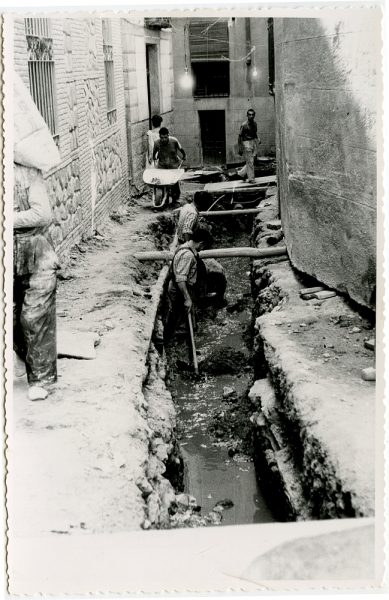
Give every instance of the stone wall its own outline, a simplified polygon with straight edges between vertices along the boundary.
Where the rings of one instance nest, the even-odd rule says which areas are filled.
[[[47,184],[54,215],[54,220],[51,231],[57,251],[61,259],[66,259],[70,249],[83,235],[91,233],[116,207],[129,194],[126,128],[123,81],[123,70],[120,19],[112,18],[112,37],[114,72],[115,110],[107,112],[101,18],[80,18],[50,19],[55,71],[55,98],[57,118],[57,140],[62,162],[58,167],[47,174]],[[14,67],[29,87],[28,58],[24,19],[18,17],[14,22]]]
[[[277,152],[279,187],[282,224],[291,261],[296,268],[315,277],[320,281],[346,294],[362,305],[373,307],[375,296],[375,261],[377,144],[376,139],[377,74],[380,63],[380,45],[379,12],[371,11],[349,11],[344,21],[339,16],[310,19],[275,19],[275,29]]]
[[[244,18],[236,18],[229,29],[230,49],[230,97],[217,97],[195,98],[191,89],[183,89],[180,83],[185,67],[185,48],[189,47],[188,39],[185,39],[184,30],[186,19],[175,18],[173,22],[174,30],[173,60],[174,64],[174,131],[187,152],[188,158],[187,162],[194,167],[203,163],[199,111],[204,110],[225,110],[226,158],[227,162],[234,162],[242,160],[238,153],[238,137],[240,126],[245,119],[247,110],[251,107],[255,109],[258,128],[258,134],[261,139],[260,154],[265,155],[275,150],[274,98],[269,93],[268,44],[267,18],[250,18],[251,45],[256,47],[255,54],[255,63],[258,73],[256,78],[250,79],[246,60],[240,60],[246,55],[246,24]],[[187,63],[190,68],[190,57],[187,51]]]
[[[74,230],[81,224],[83,215],[80,178],[80,163],[78,159],[75,159],[67,165],[54,172],[51,176],[47,178],[47,186],[51,205],[53,212],[53,223],[50,228],[51,236],[56,248],[58,248],[67,237]]]

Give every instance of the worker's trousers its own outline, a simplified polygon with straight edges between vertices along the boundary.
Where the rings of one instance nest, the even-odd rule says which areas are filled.
[[[14,284],[14,348],[19,357],[25,361],[28,380],[29,384],[43,384],[56,381],[57,377],[56,363],[57,359],[56,336],[56,271],[46,271],[29,274],[19,277],[15,277]]]
[[[16,353],[26,364],[28,384],[43,385],[57,380],[56,313],[56,278],[57,258],[49,242],[42,235],[32,236],[24,238],[15,236],[14,255],[13,319],[13,346]]]
[[[255,140],[248,140],[242,142],[243,148],[243,155],[246,162],[244,167],[238,171],[239,175],[243,177],[247,174],[247,179],[250,181],[254,180],[255,176],[254,169],[254,154],[256,147]]]

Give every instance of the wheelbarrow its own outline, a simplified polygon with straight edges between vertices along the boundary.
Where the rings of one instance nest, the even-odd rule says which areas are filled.
[[[153,207],[157,209],[162,209],[167,205],[176,202],[180,196],[180,192],[179,181],[183,176],[185,172],[183,168],[181,168],[182,161],[177,169],[165,169],[151,168],[144,171],[143,176],[143,181],[152,188],[152,197]]]

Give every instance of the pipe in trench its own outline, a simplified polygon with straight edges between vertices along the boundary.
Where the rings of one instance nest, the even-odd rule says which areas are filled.
[[[200,251],[199,255],[201,259],[210,258],[250,257],[248,258],[258,259],[279,256],[287,256],[287,251],[286,246],[279,246],[281,247],[259,249],[251,247],[229,248],[223,248]],[[134,258],[140,261],[167,261],[172,260],[174,253],[171,251],[146,251],[144,252],[139,252],[134,254]]]
[[[251,209],[240,209],[224,210],[218,211],[220,210],[213,211],[207,210],[209,211],[200,211],[199,214],[200,216],[207,217],[230,216],[252,214],[258,214],[262,210],[258,208],[253,208]]]

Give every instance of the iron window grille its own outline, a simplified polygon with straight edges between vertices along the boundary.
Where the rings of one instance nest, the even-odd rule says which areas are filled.
[[[195,80],[194,96],[199,98],[204,97],[228,97],[230,89],[229,70],[229,63],[220,61],[216,62],[196,62],[192,63],[192,70]]]
[[[228,97],[230,93],[229,46],[228,19],[219,19],[215,20],[207,19],[191,19],[189,25],[189,45],[191,66],[195,80],[194,97]]]
[[[56,143],[58,144],[59,138],[57,130],[58,125],[57,110],[55,91],[55,65],[53,55],[53,39],[51,33],[51,24],[49,19],[45,18],[25,18],[25,30],[27,43],[28,59],[28,66],[30,89],[32,97],[38,109],[42,115],[51,132]]]
[[[115,91],[114,72],[113,45],[111,19],[107,18],[102,20],[103,47],[106,94],[107,118],[109,125],[113,125],[117,121],[116,102]]]

